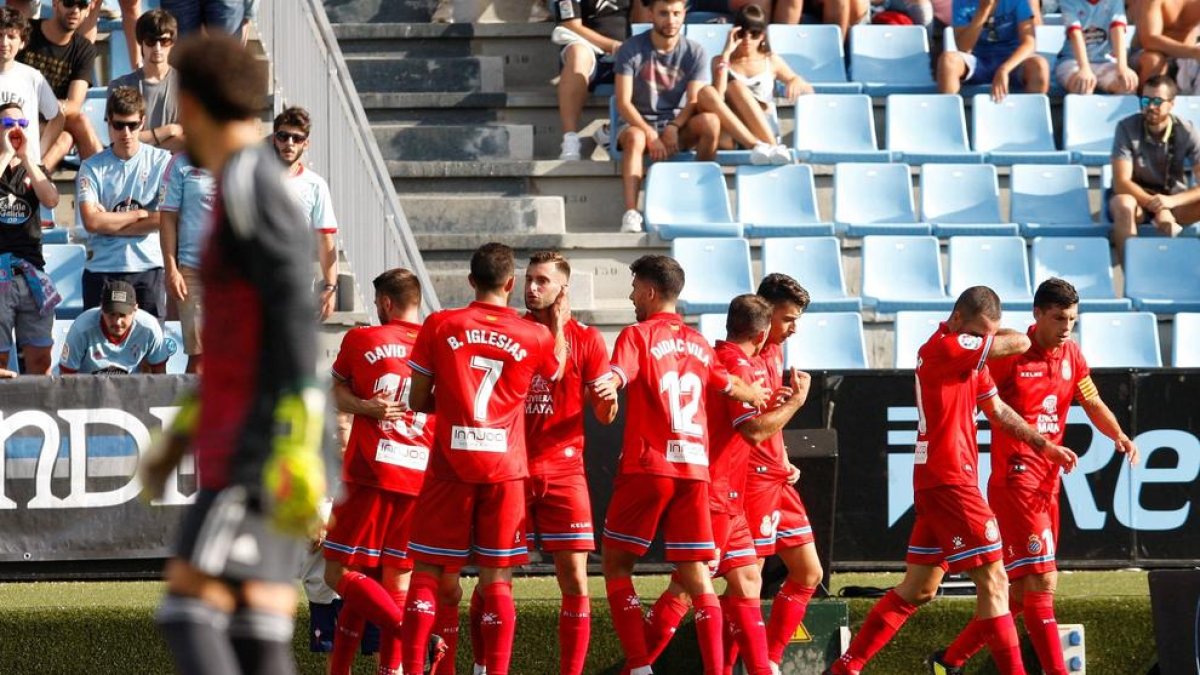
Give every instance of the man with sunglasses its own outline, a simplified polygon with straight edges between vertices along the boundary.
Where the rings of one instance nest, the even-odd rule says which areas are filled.
[[[41,164],[47,143],[61,133],[65,119],[60,103],[47,80],[36,68],[17,62],[16,58],[30,38],[30,23],[16,8],[0,7],[0,102],[15,102],[20,105],[23,118],[31,121],[25,130],[25,135],[29,144],[30,158],[33,163]],[[48,120],[44,125],[36,124],[39,117]]]
[[[46,79],[60,103],[65,116],[64,131],[48,139],[48,146],[43,158],[44,165],[52,172],[75,145],[81,159],[87,159],[102,149],[101,141],[82,109],[92,78],[96,56],[96,47],[80,33],[80,27],[89,14],[89,0],[54,0],[52,17],[42,20],[37,18],[31,22],[30,38],[25,48],[18,56],[18,60],[40,71]]]
[[[1112,238],[1119,257],[1123,255],[1125,240],[1137,236],[1138,224],[1152,223],[1159,232],[1168,236],[1177,236],[1184,226],[1200,221],[1200,187],[1189,187],[1185,164],[1200,165],[1200,142],[1193,124],[1172,115],[1177,86],[1169,76],[1157,75],[1149,79],[1142,88],[1141,111],[1119,122],[1116,129],[1112,154],[1113,185],[1108,196],[1108,203],[1113,223]]]
[[[82,279],[84,307],[99,306],[101,289],[113,280],[127,281],[136,289],[138,306],[161,320],[166,316],[163,261],[159,235],[160,217],[158,210],[160,185],[171,156],[167,151],[140,143],[138,134],[144,124],[145,102],[135,88],[123,87],[113,91],[108,98],[106,114],[112,146],[84,161],[77,178],[77,199],[84,228],[89,233],[88,254]]]
[[[136,30],[137,41],[140,47],[144,65],[132,72],[112,80],[109,85],[109,93],[119,87],[131,87],[137,89],[144,98],[146,106],[146,123],[139,133],[139,141],[177,153],[184,148],[183,128],[178,124],[178,78],[175,69],[170,65],[169,57],[177,35],[177,21],[169,12],[161,9],[153,9],[140,16],[137,21]]]

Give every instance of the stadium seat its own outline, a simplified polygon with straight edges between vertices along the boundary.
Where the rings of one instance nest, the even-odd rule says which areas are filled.
[[[876,25],[854,25],[850,32],[850,80],[863,84],[867,93],[876,96],[898,93],[923,93],[936,91],[936,84],[932,75],[928,37],[924,28],[920,26]]]
[[[1070,151],[1074,162],[1090,166],[1109,164],[1116,125],[1121,119],[1138,112],[1138,99],[1133,96],[1089,96],[1070,94],[1064,97],[1063,120],[1063,140],[1064,150]]]
[[[699,316],[697,328],[708,341],[715,346],[716,341],[725,339],[726,333],[726,325],[727,313],[706,313]]]
[[[1191,312],[1200,311],[1200,239],[1188,238],[1147,238],[1137,237],[1126,240],[1124,252],[1125,296],[1133,300],[1134,309],[1162,313]]]
[[[1174,316],[1172,338],[1173,347],[1172,366],[1180,368],[1200,368],[1200,313],[1179,313]]]
[[[866,236],[862,244],[862,298],[865,306],[872,307],[879,313],[887,314],[908,310],[950,310],[954,301],[946,295],[942,277],[942,266],[938,240],[931,236]]]
[[[912,164],[931,162],[982,163],[984,155],[969,150],[968,141],[962,98],[957,95],[898,95],[888,96],[886,114],[886,127],[887,149],[893,152],[896,160]]]
[[[938,328],[940,322],[947,320],[949,315],[945,312],[915,311],[896,312],[894,327],[894,367],[900,369],[915,369],[918,350]]]
[[[878,148],[871,97],[859,94],[839,95],[818,94],[800,97],[795,103],[795,124],[794,145],[798,161],[820,164],[843,162],[890,162],[893,153]]]
[[[73,318],[83,311],[82,274],[86,257],[85,246],[74,244],[43,245],[43,254],[46,262],[45,271],[52,279],[58,292],[62,297],[62,302],[56,309],[55,315],[59,318]]]
[[[742,224],[733,220],[724,179],[720,168],[716,163],[702,162],[659,162],[650,167],[645,182],[645,220],[648,230],[665,239],[692,236],[742,236]]]
[[[1000,209],[998,180],[993,165],[957,164],[925,164],[921,170],[920,186],[921,218],[933,226],[933,233],[940,237],[993,234],[1002,235],[1014,235],[1018,233],[1018,226],[1003,222]]]
[[[630,25],[630,35],[634,36],[651,30],[654,25],[650,23],[634,23]]]
[[[973,97],[972,110],[972,133],[975,151],[986,154],[986,160],[991,164],[1008,165],[1021,163],[1042,164],[1068,164],[1071,157],[1069,152],[1056,150],[1048,96],[1038,94],[1011,94],[999,103],[994,102],[989,94],[978,94]]]
[[[762,268],[764,277],[772,273],[784,273],[796,279],[809,292],[811,299],[809,311],[823,312],[830,311],[859,311],[862,306],[862,299],[850,296],[846,293],[839,241],[837,237],[822,237],[780,238],[763,241]]]
[[[97,135],[100,141],[102,146],[106,147],[110,145],[111,141],[108,124],[105,120],[106,99],[89,97],[84,100],[81,110],[83,114],[91,124]]]
[[[701,44],[708,60],[722,53],[728,36],[733,27],[731,23],[712,23],[694,24],[685,25],[684,36],[688,39]],[[706,67],[709,65],[706,60]]]
[[[863,236],[875,234],[927,234],[931,231],[928,223],[916,223],[909,166],[902,164],[844,163],[836,165],[834,175],[834,220],[838,227],[850,236]]]
[[[679,300],[681,311],[690,314],[712,312],[726,313],[731,299],[738,295],[753,292],[749,246],[744,238],[702,238],[677,238],[671,245],[671,254],[684,269],[686,280],[684,289]]]
[[[109,33],[108,43],[109,55],[109,81],[132,72],[134,69],[130,60],[126,37],[123,30],[114,30]]]
[[[52,329],[52,333],[53,345],[51,353],[51,373],[55,375],[60,374],[58,367],[62,353],[62,349],[66,342],[66,338],[74,319],[57,319],[56,317]]]
[[[1032,296],[1029,283],[1030,276],[1024,238],[1012,236],[965,236],[950,238],[949,243],[949,262],[948,295],[953,298],[969,287],[980,285],[990,286],[999,296],[1005,310],[1032,308]]]
[[[1060,87],[1054,74],[1054,70],[1058,55],[1066,42],[1065,26],[1058,24],[1050,24],[1044,21],[1043,24],[1035,26],[1035,49],[1038,54],[1047,60],[1053,82],[1052,89],[1056,86]]]
[[[832,222],[823,222],[819,216],[812,168],[808,165],[793,164],[782,166],[742,166],[737,169],[735,181],[736,185],[737,218],[744,226],[747,237],[833,235],[834,229]]]
[[[1104,237],[1038,237],[1033,240],[1031,249],[1032,287],[1036,291],[1037,286],[1047,279],[1053,277],[1061,278],[1071,283],[1080,294],[1080,311],[1130,311],[1132,302],[1125,298],[1118,298],[1115,294],[1108,239]]]
[[[866,354],[865,337],[861,314],[857,312],[804,313],[797,323],[796,333],[787,340],[785,347],[785,367],[805,370],[856,370],[869,368]]]
[[[1103,313],[1081,314],[1078,324],[1080,349],[1091,368],[1153,368],[1162,366],[1156,318],[1152,312],[1121,312],[1117,313]]]
[[[1181,95],[1176,97],[1173,112],[1178,118],[1189,122],[1200,131],[1200,96],[1185,96]]]
[[[173,340],[175,347],[175,351],[169,359],[167,363],[167,374],[185,374],[188,361],[188,357],[184,352],[184,345],[182,329],[180,321],[165,321],[163,327],[164,339]]]
[[[1014,165],[1010,172],[1011,221],[1018,223],[1024,236],[1107,236],[1108,226],[1092,221],[1089,198],[1087,169],[1078,165]]]
[[[768,38],[772,51],[781,56],[790,68],[808,81],[817,93],[857,93],[862,91],[862,84],[855,82],[848,82],[841,33],[839,26],[828,24],[803,24],[795,25],[773,24],[768,27]]]

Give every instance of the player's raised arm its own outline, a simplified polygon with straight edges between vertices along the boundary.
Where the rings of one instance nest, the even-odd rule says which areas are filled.
[[[990,360],[1003,358],[1009,356],[1023,353],[1028,350],[1032,342],[1026,334],[1013,329],[1001,328],[992,336],[989,350],[986,358]]]
[[[737,426],[739,432],[749,443],[756,444],[760,443],[782,430],[806,401],[812,377],[808,373],[791,369],[791,385],[776,392],[774,405],[767,410]]]

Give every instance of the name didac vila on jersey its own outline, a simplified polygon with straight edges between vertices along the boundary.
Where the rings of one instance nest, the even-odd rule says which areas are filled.
[[[685,353],[698,359],[706,366],[710,366],[710,351],[699,344],[680,338],[662,340],[652,346],[650,350],[652,355],[657,361],[669,356]]]
[[[523,361],[528,355],[527,350],[517,341],[505,334],[496,331],[481,329],[470,329],[465,332],[461,339],[453,336],[447,338],[447,342],[452,349],[456,350],[467,344],[477,344],[493,346],[509,354],[518,362]]]
[[[366,360],[369,364],[373,364],[382,359],[391,358],[405,358],[408,353],[407,347],[402,344],[384,344],[378,345],[367,351],[363,355]]]

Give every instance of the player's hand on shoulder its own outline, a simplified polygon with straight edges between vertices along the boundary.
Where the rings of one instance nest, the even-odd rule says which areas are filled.
[[[593,392],[599,399],[607,401],[616,401],[618,397],[617,379],[615,375],[610,375],[597,380],[592,386]]]
[[[1068,473],[1075,468],[1078,458],[1076,454],[1068,448],[1052,444],[1047,444],[1043,451],[1044,456],[1054,463],[1062,467]]]

